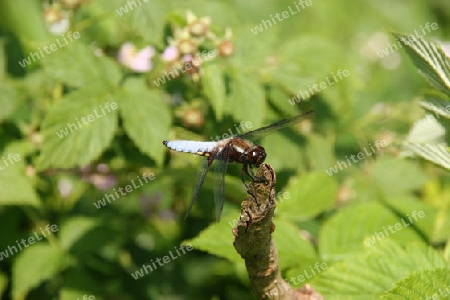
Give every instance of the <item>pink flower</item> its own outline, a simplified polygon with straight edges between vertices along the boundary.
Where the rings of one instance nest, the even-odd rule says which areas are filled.
[[[126,66],[133,71],[141,73],[150,71],[153,65],[152,64],[151,59],[155,54],[155,50],[152,46],[148,46],[144,48],[137,52],[135,45],[131,43],[127,42],[127,43],[123,44],[118,53],[118,58],[119,62]]]
[[[74,188],[72,181],[66,179],[62,179],[57,182],[57,188],[60,194],[63,198],[67,198],[72,192]]]
[[[177,60],[179,56],[179,52],[176,46],[168,46],[164,51],[162,55],[162,59],[169,62]]]
[[[190,62],[194,59],[193,58],[191,54],[187,54],[183,56],[183,61],[186,62]]]
[[[89,180],[98,190],[102,191],[110,189],[116,185],[117,183],[117,179],[116,177],[112,175],[92,174],[89,176]]]

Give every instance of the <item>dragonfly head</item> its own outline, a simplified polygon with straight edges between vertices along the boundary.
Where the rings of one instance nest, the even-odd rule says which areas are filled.
[[[266,153],[264,148],[261,146],[256,146],[252,148],[248,153],[247,159],[249,163],[258,167],[263,163],[266,157]]]

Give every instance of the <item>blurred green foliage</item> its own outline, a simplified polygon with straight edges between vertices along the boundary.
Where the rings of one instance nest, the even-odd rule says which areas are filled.
[[[441,109],[449,102],[450,62],[438,45],[424,41],[410,47],[396,43],[401,34],[390,35],[389,29],[407,35],[422,31],[429,22],[439,26],[426,34],[425,39],[445,42],[450,36],[450,4],[444,1],[316,1],[266,29],[263,25],[296,4],[291,1],[141,1],[106,0],[46,2],[5,0],[0,3],[0,163],[0,294],[3,299],[77,299],[89,294],[98,299],[253,299],[244,263],[234,250],[232,230],[239,215],[239,205],[245,194],[239,167],[230,165],[226,180],[226,202],[221,222],[215,224],[212,173],[206,180],[190,216],[183,222],[200,157],[167,151],[161,142],[172,138],[208,141],[232,131],[242,122],[251,122],[251,130],[314,108],[315,118],[260,140],[268,155],[266,160],[277,172],[277,205],[274,236],[284,279],[297,278],[302,274],[312,275],[292,286],[310,284],[328,299],[364,299],[376,297],[403,299],[431,296],[450,285],[450,179],[448,175],[449,112]],[[174,69],[175,63],[165,60],[165,49],[194,41],[200,51],[216,51],[215,57],[162,84],[155,83]],[[179,250],[181,244],[191,244],[194,248],[136,280],[133,275],[143,266]],[[190,26],[187,10],[208,26],[208,37],[185,39],[182,29]],[[144,63],[131,51],[124,61],[118,58],[127,41],[150,57]],[[422,109],[442,117],[418,131],[413,124],[425,116]],[[295,102],[292,98],[324,81],[325,87]],[[156,177],[129,192],[126,186],[151,174]],[[98,203],[109,194],[119,193],[119,187],[128,191],[111,203]],[[19,249],[20,240],[41,237],[38,243]],[[425,56],[416,55],[423,46],[434,59],[424,64]],[[55,224],[59,230],[43,237],[44,226]],[[327,269],[311,273],[317,263],[326,263]],[[67,21],[68,27],[63,33],[51,34]],[[94,120],[83,124],[80,118],[94,114]],[[385,141],[388,146],[372,149],[377,141]],[[133,62],[149,68],[140,73]],[[56,50],[45,52],[44,47],[56,44]],[[332,77],[345,70],[350,76]],[[71,131],[68,123],[82,124]]]

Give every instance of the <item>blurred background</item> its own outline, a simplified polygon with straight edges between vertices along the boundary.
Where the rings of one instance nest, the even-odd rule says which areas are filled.
[[[0,294],[3,299],[84,299],[85,295],[101,299],[254,299],[243,261],[234,250],[232,230],[246,192],[240,178],[241,165],[230,165],[226,178],[226,203],[220,224],[214,221],[213,174],[208,175],[188,219],[184,220],[201,157],[167,150],[162,144],[162,140],[183,139],[210,141],[229,133],[238,134],[236,127],[248,121],[250,130],[314,109],[315,117],[256,142],[266,147],[267,160],[277,173],[277,205],[274,236],[280,256],[280,268],[285,278],[299,274],[317,262],[326,262],[328,266],[363,252],[365,239],[416,210],[425,212],[425,218],[387,238],[402,246],[412,241],[444,251],[450,230],[450,179],[447,171],[428,162],[407,156],[398,145],[405,140],[416,122],[426,115],[416,100],[429,86],[390,31],[418,35],[443,44],[449,43],[450,2],[441,0],[419,1],[221,1],[65,0],[57,1],[3,0],[0,5],[0,168]],[[328,299],[338,298],[336,292],[315,275],[296,286],[309,282]],[[338,299],[358,299],[361,295],[354,293]],[[169,262],[158,265],[155,261],[169,255]],[[157,266],[144,274],[142,266]],[[55,224],[57,231],[45,230]],[[376,149],[376,141],[385,145]]]

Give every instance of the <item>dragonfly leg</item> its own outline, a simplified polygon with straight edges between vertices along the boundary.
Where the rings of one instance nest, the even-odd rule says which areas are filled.
[[[247,192],[255,199],[255,201],[259,207],[258,197],[257,199],[257,197],[254,193],[250,188],[247,188]]]
[[[250,194],[254,199],[258,207],[260,206],[260,202],[259,204],[258,199],[255,193],[250,189],[248,189],[248,191]]]
[[[249,190],[249,186],[246,182],[245,180],[245,176],[246,174],[250,176],[251,177],[248,173],[248,165],[244,164],[242,169],[241,178],[243,183],[247,190]]]
[[[252,179],[253,180],[254,180],[256,176],[253,170],[253,165],[249,165],[249,171],[250,169],[249,175]]]
[[[253,167],[254,166],[250,165],[250,169],[251,175],[249,173],[249,175],[252,179],[254,181],[260,183],[267,183],[267,181],[264,177],[260,177],[256,176],[256,175],[253,171]]]
[[[249,186],[245,181],[245,175],[248,175],[251,179],[252,181],[259,182],[265,182],[265,179],[257,176],[255,174],[253,171],[253,167],[254,166],[245,164],[244,166],[243,164],[242,175],[242,180],[244,184],[248,191],[249,187]],[[249,170],[250,167],[250,172]]]
[[[254,175],[252,167],[252,165],[245,164],[243,165],[242,174],[243,178],[245,178],[245,174],[246,174],[252,179],[250,180],[254,180],[255,175]],[[250,168],[250,173],[249,170],[249,166]]]
[[[248,165],[246,164],[244,164],[242,170],[242,180],[246,188],[248,193],[254,198],[258,205],[259,205],[257,198],[253,191],[251,190],[249,185],[245,182],[245,175],[247,174],[253,180],[255,180],[254,173],[253,176],[249,173],[248,169]]]

